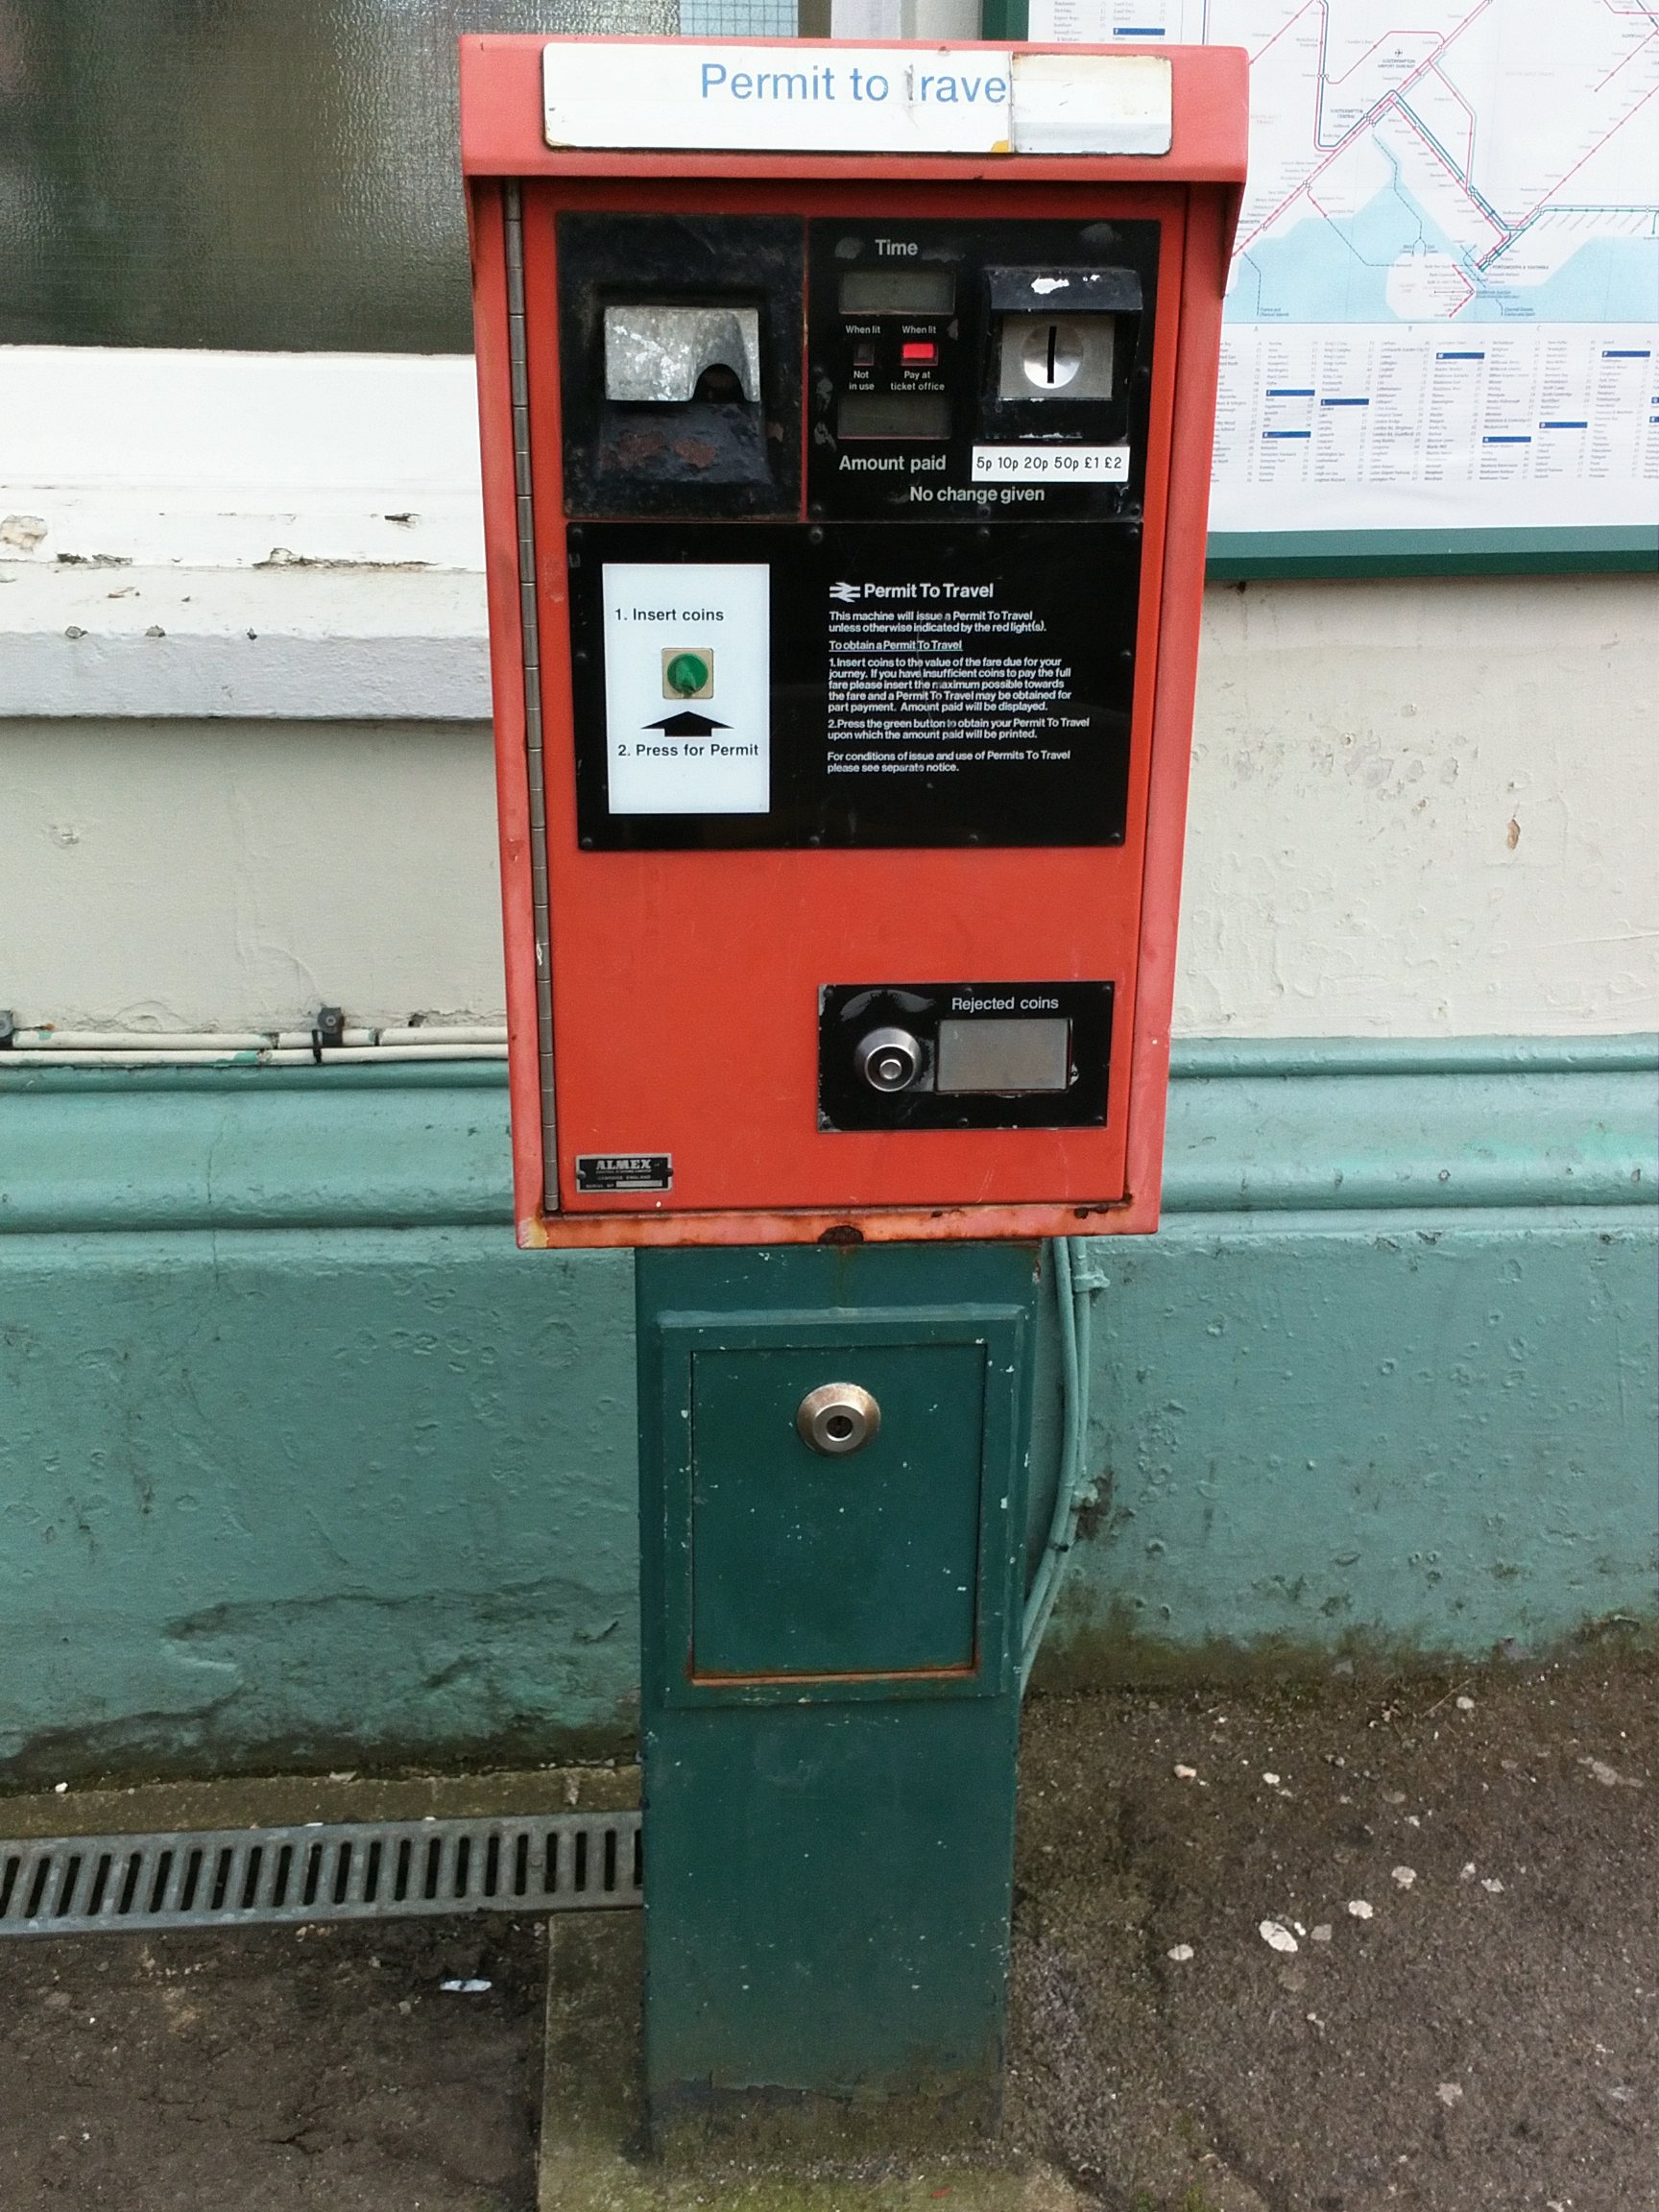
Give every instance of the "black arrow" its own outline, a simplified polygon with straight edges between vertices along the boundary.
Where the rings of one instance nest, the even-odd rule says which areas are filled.
[[[683,710],[645,726],[661,731],[667,736],[681,737],[707,736],[715,730],[726,729],[728,725],[692,711]]]

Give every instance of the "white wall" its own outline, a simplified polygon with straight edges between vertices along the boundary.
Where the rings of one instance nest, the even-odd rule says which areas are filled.
[[[371,1023],[427,1010],[498,1017],[501,1000],[476,485],[469,363],[359,358],[127,354],[0,348],[0,418],[10,424],[1,503],[0,647],[0,1002],[28,1023],[246,1028],[295,1024],[325,998]],[[1178,1030],[1248,1036],[1580,1034],[1659,1028],[1659,580],[1596,577],[1218,586],[1207,599],[1184,915]]]
[[[7,823],[7,864],[0,881],[0,1005],[14,1009],[21,1025],[256,1029],[299,1026],[321,1003],[340,1003],[355,1022],[377,1023],[426,1011],[499,1020],[503,1001],[491,741],[487,724],[0,722],[0,818]]]
[[[1578,1034],[1659,1027],[1659,586],[1637,578],[1218,587],[1209,592],[1187,862],[1178,1029],[1246,1036]],[[242,1028],[292,1023],[325,998],[372,1022],[428,1009],[493,1016],[501,1005],[490,744],[482,723],[97,720],[0,721],[0,808],[7,861],[0,882],[0,1001],[32,1022]]]
[[[1187,1034],[1295,1035],[1590,1034],[1659,1027],[1659,579],[1588,577],[1213,586],[1207,596],[1187,861],[1177,1024]]]

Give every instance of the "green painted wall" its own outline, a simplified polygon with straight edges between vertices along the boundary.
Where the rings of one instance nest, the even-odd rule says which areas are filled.
[[[637,1692],[632,1270],[626,1255],[519,1255],[507,1228],[504,1090],[496,1068],[0,1074],[0,1775],[20,1783],[90,1774],[554,1755],[629,1743]],[[1420,1654],[1551,1643],[1611,1616],[1654,1620],[1655,1108],[1651,1040],[1582,1045],[1188,1046],[1172,1093],[1166,1227],[1157,1239],[1097,1244],[1091,1461],[1106,1487],[1054,1628],[1048,1677],[1326,1654],[1356,1643]],[[1041,1381],[1038,1505],[1056,1438],[1051,1342]]]
[[[6,1345],[0,1573],[0,1758],[43,1780],[95,1768],[354,1764],[480,1745],[517,1759],[618,1735],[636,1678],[632,1278],[627,1257],[521,1268],[503,1231],[462,1229],[132,1235],[0,1239],[0,1290]]]
[[[1074,1646],[1067,1671],[1099,1671],[1115,1649],[1142,1671],[1222,1666],[1254,1643],[1486,1654],[1507,1639],[1540,1650],[1613,1615],[1651,1623],[1655,1571],[1654,1251],[1650,1223],[1631,1209],[1496,1209],[1481,1213],[1404,1210],[1388,1217],[1295,1212],[1252,1221],[1205,1214],[1172,1219],[1152,1246],[1114,1248],[1101,1268],[1111,1286],[1096,1302],[1092,1465],[1107,1473],[1094,1539],[1080,1549],[1050,1643]]]

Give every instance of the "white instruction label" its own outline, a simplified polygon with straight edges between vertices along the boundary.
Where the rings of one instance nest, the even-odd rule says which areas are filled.
[[[769,656],[769,567],[762,564],[604,564],[603,573],[604,638],[609,810],[613,814],[740,814],[768,812],[770,805]]]
[[[1172,142],[1172,69],[1159,55],[1033,53],[988,45],[834,44],[557,37],[543,54],[544,136],[551,147],[987,154],[1167,154]]]
[[[1127,445],[1100,446],[1021,444],[1008,445],[974,445],[972,455],[972,480],[976,483],[1127,483],[1131,449]]]
[[[773,44],[561,37],[544,48],[544,132],[549,146],[854,151],[1007,153],[1012,141],[1013,56],[1009,48]]]

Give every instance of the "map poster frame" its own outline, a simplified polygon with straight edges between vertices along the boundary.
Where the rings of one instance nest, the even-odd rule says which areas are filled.
[[[1659,571],[1659,24],[1610,0],[983,0],[984,36],[1046,43],[1240,44],[1252,62],[1251,169],[1225,321],[1208,561],[1213,578]]]

